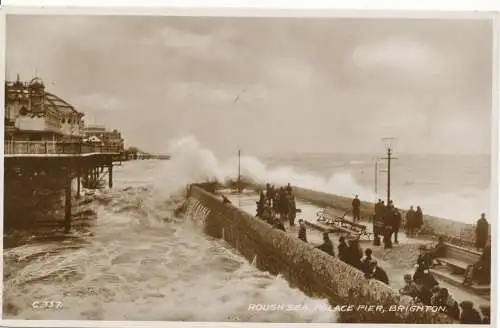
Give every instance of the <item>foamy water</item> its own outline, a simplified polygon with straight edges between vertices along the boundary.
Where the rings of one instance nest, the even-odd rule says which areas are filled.
[[[75,231],[72,236],[60,240],[31,242],[4,251],[4,270],[7,275],[4,282],[4,314],[5,318],[42,319],[147,320],[240,321],[295,322],[335,322],[335,315],[322,311],[278,311],[262,312],[248,311],[249,304],[305,304],[311,309],[326,305],[326,301],[311,299],[298,290],[289,287],[284,279],[260,272],[222,241],[213,239],[202,233],[202,224],[192,210],[183,217],[176,217],[173,212],[183,201],[186,184],[212,178],[223,180],[236,175],[236,159],[217,159],[211,151],[202,148],[193,138],[183,138],[172,143],[169,150],[172,161],[145,161],[129,162],[116,169],[114,189],[96,193],[96,200],[90,206],[98,213],[96,225],[86,230]],[[375,196],[365,181],[356,179],[355,167],[363,167],[363,161],[354,160],[347,166],[333,163],[328,170],[307,171],[302,168],[281,166],[271,170],[256,158],[244,156],[242,160],[242,174],[259,182],[290,183],[304,187],[349,196],[357,192],[364,199],[372,200]],[[486,191],[476,186],[434,193],[421,184],[422,195],[413,194],[404,196],[400,186],[397,204],[401,206],[415,202],[415,197],[427,213],[469,221],[482,211]],[[32,303],[39,300],[62,302],[64,308],[57,310],[32,310]],[[429,179],[426,184],[439,183],[439,179]],[[443,206],[443,199],[450,206]]]
[[[303,304],[312,310],[327,305],[326,301],[311,299],[298,290],[289,287],[285,279],[259,271],[222,241],[213,239],[205,235],[195,212],[188,212],[185,217],[175,217],[173,211],[182,204],[184,187],[187,177],[171,173],[178,163],[174,161],[168,162],[145,161],[128,163],[116,169],[114,190],[99,193],[93,206],[98,216],[97,225],[85,231],[74,232],[72,237],[62,241],[32,243],[5,250],[4,265],[7,276],[4,282],[4,317],[24,319],[154,320],[212,321],[316,322],[335,322],[335,314],[323,311],[248,311],[250,304]],[[45,301],[61,302],[63,308],[56,310],[32,310],[33,301]]]

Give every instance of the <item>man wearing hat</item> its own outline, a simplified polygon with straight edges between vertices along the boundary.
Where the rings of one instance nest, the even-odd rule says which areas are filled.
[[[365,277],[369,279],[372,278],[382,282],[388,285],[389,285],[389,279],[386,272],[381,268],[378,265],[377,261],[373,259],[373,260],[369,262],[368,267],[368,271],[365,275]]]
[[[307,232],[304,221],[303,219],[299,219],[299,227],[298,238],[303,241],[307,243]]]
[[[346,263],[349,263],[349,249],[344,236],[339,237],[338,254],[339,259]]]
[[[417,259],[416,268],[415,272],[413,276],[413,280],[421,279],[426,286],[430,288],[438,284],[438,283],[432,275],[429,270],[433,262],[432,258],[426,248],[424,244],[419,247],[420,253]]]
[[[320,244],[322,245],[315,247],[320,250],[332,256],[335,256],[334,252],[333,245],[329,237],[328,232],[324,232],[323,235],[323,244]]]

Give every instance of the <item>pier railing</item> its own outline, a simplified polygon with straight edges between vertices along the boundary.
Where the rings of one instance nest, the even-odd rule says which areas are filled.
[[[18,155],[27,154],[48,154],[52,155],[61,154],[76,155],[80,154],[101,153],[111,153],[118,154],[123,151],[119,146],[77,142],[35,141],[4,141],[4,154],[20,154]]]

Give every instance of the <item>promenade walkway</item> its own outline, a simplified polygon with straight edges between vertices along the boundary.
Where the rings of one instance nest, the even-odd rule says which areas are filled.
[[[393,244],[393,249],[384,249],[383,246],[373,246],[371,241],[361,239],[360,244],[363,249],[371,248],[373,252],[373,256],[381,267],[386,271],[389,277],[390,286],[397,291],[404,286],[403,276],[408,273],[413,274],[416,261],[419,252],[418,247],[423,244],[434,244],[434,241],[420,238],[407,238],[403,232],[398,235],[399,244]],[[298,237],[298,220],[303,219],[312,223],[316,223],[316,213],[323,208],[301,201],[297,201],[297,208],[301,209],[301,213],[297,213],[296,223],[296,227],[291,227],[285,222],[285,227],[288,233],[294,237]],[[437,278],[441,287],[446,287],[458,302],[466,300],[472,301],[477,308],[480,305],[488,305],[489,301],[488,297],[479,296],[442,281]],[[258,194],[248,194],[238,195],[223,193],[233,204],[253,216],[256,214],[256,202],[258,199]],[[320,245],[322,242],[322,233],[307,224],[307,234],[308,242],[315,245]],[[334,233],[330,234],[335,250],[337,256],[338,239],[341,234]],[[367,230],[372,232],[371,224],[365,222],[361,222],[367,225]],[[344,213],[338,213],[340,217]]]

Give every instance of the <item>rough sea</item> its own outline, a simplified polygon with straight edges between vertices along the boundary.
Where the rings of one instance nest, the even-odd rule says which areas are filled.
[[[289,322],[335,322],[335,313],[316,311],[248,311],[249,304],[304,304],[311,308],[325,306],[327,301],[311,299],[298,290],[290,287],[285,279],[259,271],[223,242],[206,236],[194,213],[178,216],[173,213],[182,203],[188,183],[215,177],[221,180],[236,176],[236,158],[218,159],[210,150],[204,149],[193,139],[186,138],[173,143],[169,150],[171,161],[132,161],[115,168],[113,189],[95,192],[88,207],[96,213],[95,223],[66,235],[39,238],[36,233],[20,234],[13,247],[4,250],[3,315],[6,319],[90,320],[142,320]],[[489,213],[490,158],[486,156],[437,156],[416,157],[399,155],[393,166],[393,198],[397,206],[421,205],[425,213],[466,222],[474,222],[482,212]],[[257,159],[244,156],[241,163],[242,174],[251,178],[281,184],[287,183],[348,196],[359,194],[360,198],[372,201],[378,196],[374,194],[374,156],[302,155],[284,155]],[[32,308],[34,302],[50,301],[58,309],[50,309]],[[385,173],[380,173],[378,192],[385,196]]]

